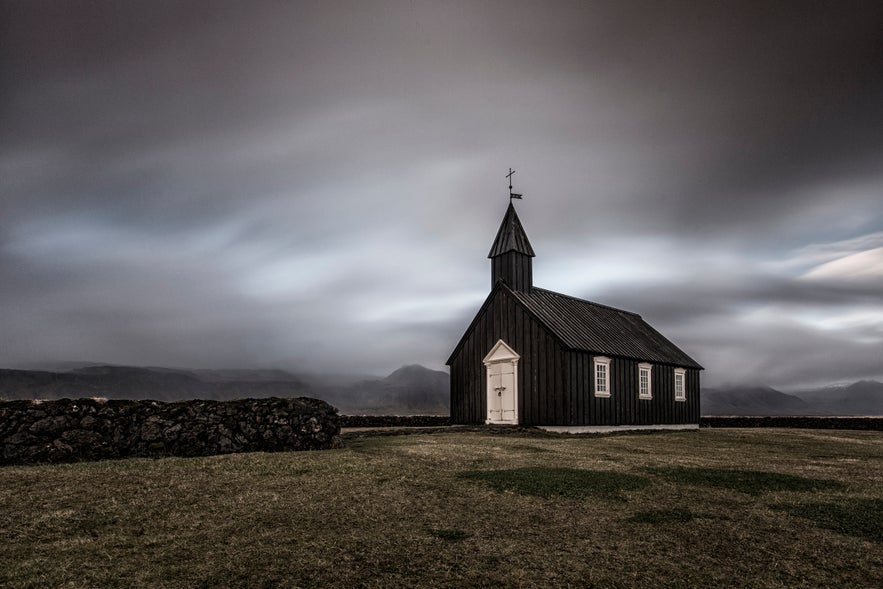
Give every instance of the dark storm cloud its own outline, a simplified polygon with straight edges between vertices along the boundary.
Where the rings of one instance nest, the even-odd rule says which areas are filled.
[[[756,331],[769,345],[770,365],[754,363],[751,312],[773,307],[812,317],[873,311],[874,285],[837,279],[808,281],[801,276],[826,262],[872,250],[876,245],[851,246],[824,261],[764,269],[756,261],[786,261],[797,249],[853,240],[883,230],[883,113],[883,7],[878,4],[755,4],[579,2],[536,3],[176,2],[0,2],[0,285],[1,363],[74,358],[144,364],[334,366],[345,356],[353,370],[386,370],[414,360],[438,367],[488,290],[487,251],[505,205],[505,169],[516,167],[516,189],[527,196],[518,208],[537,252],[537,275],[546,286],[642,312],[702,361],[708,345],[721,360],[704,360],[713,378],[741,377],[729,357],[784,380],[797,343],[829,350],[841,339],[838,367],[866,375],[882,363],[860,347],[881,333],[845,320],[841,332],[807,321]]]
[[[250,190],[260,194],[327,182],[327,170],[344,164],[350,177],[397,165],[400,157],[413,149],[487,150],[492,142],[554,144],[553,161],[535,157],[548,149],[515,148],[537,162],[537,172],[558,173],[565,195],[554,194],[555,178],[541,178],[542,196],[579,207],[602,202],[621,225],[645,227],[687,219],[700,231],[731,230],[734,216],[743,223],[768,225],[790,215],[793,207],[814,205],[807,185],[880,165],[881,63],[877,13],[820,6],[792,8],[635,5],[567,5],[538,16],[526,5],[462,7],[459,11],[391,4],[386,10],[265,5],[247,9],[228,4],[202,10],[183,4],[157,8],[88,4],[52,8],[11,30],[9,76],[27,80],[10,99],[15,112],[9,141],[37,147],[33,169],[40,169],[36,191],[15,191],[49,208],[42,190],[46,171],[68,187],[68,199],[52,199],[51,207],[88,204],[113,211],[178,218],[230,213]],[[616,187],[601,170],[594,179],[587,139],[599,141],[602,161],[615,159],[639,179]],[[290,140],[273,155],[269,131],[282,128]],[[632,215],[636,202],[651,203],[653,215]],[[416,127],[422,136],[394,129]],[[573,159],[573,173],[559,173]]]

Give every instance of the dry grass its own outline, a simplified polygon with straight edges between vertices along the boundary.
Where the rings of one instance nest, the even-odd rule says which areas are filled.
[[[880,508],[883,503],[883,433],[789,430],[702,430],[690,432],[585,438],[497,436],[469,433],[368,438],[350,441],[345,450],[309,453],[247,454],[191,459],[134,460],[0,469],[0,587],[130,587],[286,586],[319,587],[524,587],[541,586],[658,587],[883,587],[883,541]]]

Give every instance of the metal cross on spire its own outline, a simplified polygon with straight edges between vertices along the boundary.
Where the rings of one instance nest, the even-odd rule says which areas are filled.
[[[509,180],[509,193],[510,203],[514,199],[521,199],[523,198],[522,194],[513,193],[512,190],[513,189],[512,182],[512,175],[516,172],[510,166],[509,172],[506,176]]]

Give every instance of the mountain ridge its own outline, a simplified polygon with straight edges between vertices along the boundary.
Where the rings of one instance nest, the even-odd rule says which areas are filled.
[[[704,389],[701,394],[701,414],[706,415],[750,415],[755,416],[770,415],[774,416],[791,415],[849,416],[870,415],[883,415],[883,383],[873,380],[862,380],[848,385],[839,385],[785,393],[771,387],[759,386],[735,386],[720,388]]]
[[[42,370],[0,369],[0,399],[46,399],[92,397],[170,401],[198,398],[220,400],[249,397],[290,396],[310,396],[326,400],[345,414],[447,415],[449,408],[449,374],[416,364],[404,365],[383,378],[334,374],[299,374],[279,369],[188,369],[156,367],[119,366],[96,363],[88,363],[60,372]],[[700,407],[702,415],[781,416],[785,415],[832,416],[883,415],[883,383],[873,380],[861,380],[853,383],[785,393],[774,388],[760,385],[702,389]]]
[[[447,414],[449,399],[449,378],[446,372],[432,370],[416,364],[404,366],[385,377],[368,378],[334,375],[324,378],[320,375],[303,376],[277,369],[188,369],[90,364],[61,372],[12,369],[0,369],[0,400],[99,397],[114,399],[154,400],[168,402],[197,398],[219,400],[252,397],[278,397],[310,396],[326,400],[337,407],[342,413],[387,414]]]

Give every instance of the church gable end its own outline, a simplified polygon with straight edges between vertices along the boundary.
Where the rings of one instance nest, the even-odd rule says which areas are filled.
[[[526,425],[563,424],[568,421],[563,392],[564,384],[561,368],[564,362],[564,349],[560,341],[515,298],[507,285],[501,283],[492,291],[448,360],[451,374],[451,418],[454,423],[481,424],[487,420],[487,367],[484,361],[499,359],[510,353],[518,355],[517,394],[518,423]]]

